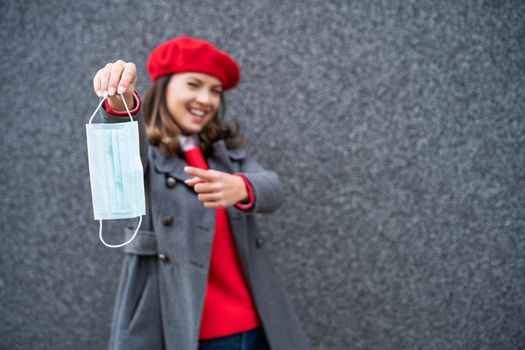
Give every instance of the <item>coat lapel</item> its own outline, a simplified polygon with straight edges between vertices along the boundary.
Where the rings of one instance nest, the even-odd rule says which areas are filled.
[[[228,153],[225,144],[223,140],[218,140],[213,145],[213,155],[215,156],[208,159],[209,164],[209,168],[225,172],[230,173],[234,172],[234,166],[229,157],[228,158]]]
[[[210,160],[213,166],[210,166],[210,169],[214,169],[230,173],[240,172],[240,166],[238,162],[245,158],[246,152],[241,148],[233,150],[227,150],[224,140],[218,140],[213,145],[213,150],[214,156]]]

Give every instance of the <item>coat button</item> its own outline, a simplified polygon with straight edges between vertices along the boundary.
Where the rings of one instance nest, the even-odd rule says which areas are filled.
[[[163,254],[158,254],[158,259],[165,262],[169,262],[169,259],[167,255]]]
[[[173,222],[173,217],[171,216],[165,216],[162,221],[165,226],[168,226],[172,224]]]
[[[176,179],[170,176],[166,177],[166,185],[168,188],[172,188],[175,187],[177,181],[176,180]]]
[[[263,246],[264,242],[265,241],[261,238],[257,238],[256,242],[256,246],[257,248],[261,248]]]

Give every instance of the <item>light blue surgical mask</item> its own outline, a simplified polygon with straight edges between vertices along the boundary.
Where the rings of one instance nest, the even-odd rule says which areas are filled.
[[[90,178],[94,215],[94,219],[99,221],[99,237],[103,244],[111,248],[121,247],[131,242],[135,237],[141,225],[142,217],[145,213],[145,198],[143,169],[140,157],[138,123],[133,120],[124,98],[120,95],[124,103],[131,121],[122,123],[109,123],[91,124],[92,120],[104,101],[108,97],[104,96],[86,126]],[[127,242],[116,245],[107,244],[102,237],[102,220],[134,218],[140,217],[138,226],[133,235]]]

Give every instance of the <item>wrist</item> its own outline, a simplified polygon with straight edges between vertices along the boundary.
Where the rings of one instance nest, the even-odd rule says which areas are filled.
[[[237,202],[248,202],[250,199],[249,193],[246,187],[246,185],[244,181],[241,177],[237,176],[236,177],[239,184],[239,198]]]
[[[141,102],[140,97],[136,91],[135,91],[132,96],[133,100],[128,106],[131,115],[133,116],[137,114],[141,107]],[[117,110],[113,109],[113,107],[109,105],[108,100],[107,98],[104,104],[104,108],[106,111],[108,113],[115,116],[123,116],[127,117],[128,113],[125,108],[124,104],[122,103],[122,109],[124,110]],[[120,96],[116,96],[121,102],[123,101],[120,97]]]
[[[107,100],[108,102],[109,107],[114,111],[121,111],[126,112],[126,107],[123,102],[122,99],[121,95],[116,94],[112,96],[108,96]],[[123,96],[129,109],[132,110],[134,107],[134,102],[133,93],[129,94],[124,94]]]

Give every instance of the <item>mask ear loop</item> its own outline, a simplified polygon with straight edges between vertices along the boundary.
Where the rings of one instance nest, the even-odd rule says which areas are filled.
[[[118,248],[126,245],[132,241],[135,237],[137,234],[142,222],[142,216],[140,216],[139,219],[139,223],[132,237],[127,241],[121,244],[116,245],[112,245],[105,242],[102,236],[102,220],[99,220],[99,237],[102,243],[106,246],[110,248]]]
[[[127,242],[120,244],[116,245],[112,245],[105,242],[102,236],[102,220],[99,220],[99,237],[102,243],[106,246],[110,248],[118,248],[126,245],[132,241],[135,237],[137,234],[142,222],[142,216],[140,216],[138,225],[133,235]],[[104,95],[99,104],[97,108],[91,117],[89,121],[90,125],[93,118],[99,109],[101,108],[102,104],[107,97],[107,95]],[[120,96],[122,99],[131,122],[133,122],[133,118],[132,117],[129,109],[125,100],[122,93]]]
[[[107,98],[107,95],[103,95],[105,96],[101,97],[100,101],[96,109],[90,118],[88,124],[91,124],[92,122],[92,120],[101,107],[103,103]]]
[[[129,109],[124,97],[123,98],[123,94],[120,94],[120,96],[124,104],[129,117],[131,122],[133,122],[133,118],[132,117]]]

